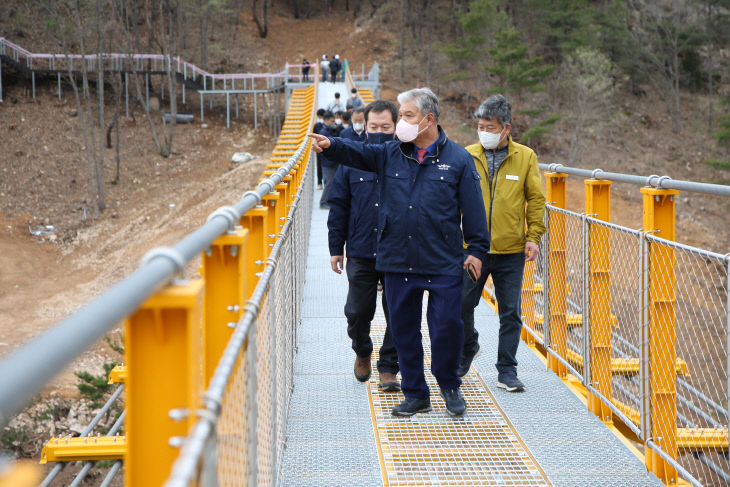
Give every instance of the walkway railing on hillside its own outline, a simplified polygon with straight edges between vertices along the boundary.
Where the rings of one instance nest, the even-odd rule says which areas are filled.
[[[193,452],[202,427],[218,424],[219,447],[206,450],[207,460],[213,452],[220,452],[221,476],[225,478],[225,465],[240,466],[234,455],[249,453],[254,442],[254,458],[245,474],[256,480],[250,484],[275,484],[292,375],[294,332],[299,320],[304,259],[297,257],[307,246],[312,187],[308,133],[312,129],[316,87],[295,91],[272,162],[255,190],[246,192],[235,205],[221,207],[210,215],[205,224],[172,247],[155,249],[145,256],[139,269],[89,304],[0,362],[0,423],[4,425],[62,369],[116,325],[125,319],[125,365],[117,370],[118,381],[125,384],[124,436],[50,439],[42,455],[44,461],[123,460],[126,485],[163,485],[182,446]],[[184,280],[180,277],[187,263],[201,255],[200,279]],[[285,161],[274,163],[284,152],[289,154]],[[227,395],[234,387],[237,395]]]
[[[730,334],[730,256],[675,242],[674,204],[678,188],[730,196],[730,187],[673,180],[655,175],[648,178],[541,164],[546,182],[547,209],[545,217],[547,232],[542,240],[538,261],[526,264],[522,291],[523,339],[543,352],[550,369],[581,388],[589,409],[606,423],[618,422],[633,440],[644,443],[647,468],[670,486],[683,478],[693,485],[713,485],[730,481],[730,466],[727,459],[730,392]],[[610,223],[610,180],[642,184],[644,219],[641,231]],[[585,212],[579,213],[565,210],[567,173],[586,177]],[[485,296],[495,303],[492,289]]]

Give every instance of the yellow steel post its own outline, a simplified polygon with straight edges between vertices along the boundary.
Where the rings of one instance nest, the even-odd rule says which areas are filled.
[[[535,296],[536,292],[535,279],[536,261],[525,262],[521,293],[522,313],[522,320],[524,325],[521,330],[521,339],[532,347],[535,343],[534,336],[527,331],[527,327],[535,331],[537,322],[535,314]],[[527,231],[527,224],[525,221],[525,228]],[[524,207],[527,208],[527,203]]]
[[[253,289],[247,287],[247,257],[245,252],[248,235],[248,229],[238,228],[232,232],[219,237],[202,256],[202,275],[206,284],[205,290],[203,334],[205,353],[204,376],[204,385],[208,384],[212,376],[235,326],[243,311],[243,305]]]
[[[612,321],[611,312],[611,284],[610,273],[611,263],[610,234],[608,228],[598,225],[589,225],[589,305],[590,327],[589,331],[590,363],[590,382],[608,401],[612,401],[611,342]],[[610,181],[590,179],[585,181],[585,211],[588,216],[610,222]],[[612,423],[612,413],[609,407],[596,396],[588,392],[588,408],[605,423]]]
[[[240,220],[242,227],[248,230],[248,237],[246,251],[247,258],[248,258],[246,283],[248,283],[248,291],[245,296],[247,300],[258,282],[259,277],[256,275],[263,270],[265,259],[268,254],[268,250],[267,222],[270,218],[268,213],[272,213],[266,206],[257,206],[244,214]]]
[[[266,233],[266,249],[265,256],[267,258],[279,233],[286,217],[285,204],[280,191],[275,191],[264,195],[262,202],[269,210],[267,217],[265,229]],[[277,184],[277,190],[279,186]]]
[[[531,346],[535,343],[533,335],[528,332],[526,327],[536,331],[535,300],[535,277],[536,261],[525,262],[523,281],[522,286],[521,298],[522,304],[522,314],[523,326],[521,332],[521,339]]]
[[[675,460],[678,454],[677,435],[676,351],[675,280],[675,259],[673,249],[657,244],[650,244],[649,255],[649,302],[644,304],[649,309],[649,370],[650,398],[650,438]],[[679,191],[645,187],[640,189],[643,194],[643,229],[667,240],[675,240],[675,198]],[[646,448],[646,462],[648,470],[652,472],[667,485],[677,484],[677,471],[650,448]]]
[[[549,315],[549,343],[554,352],[563,358],[567,358],[567,353],[566,256],[565,214],[550,211],[548,219],[549,234],[548,239],[549,250],[548,254],[548,309],[545,313]],[[566,180],[569,175],[562,173],[546,173],[546,200],[552,205],[559,208],[566,208]],[[553,355],[548,354],[548,368],[562,378],[567,376],[567,370],[564,364],[557,360]]]
[[[170,444],[171,438],[186,435],[195,420],[194,413],[199,407],[203,387],[202,374],[201,311],[204,284],[200,278],[180,285],[170,285],[149,299],[125,322],[125,360],[127,365],[125,429],[128,447],[125,457],[125,486],[163,485],[180,450]],[[171,418],[173,409],[179,414],[178,418]],[[187,420],[179,420],[187,414]]]

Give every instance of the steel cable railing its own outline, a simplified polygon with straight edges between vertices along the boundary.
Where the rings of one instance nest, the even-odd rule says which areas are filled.
[[[301,299],[308,234],[307,224],[312,206],[312,172],[308,164],[305,180],[293,204],[288,218],[273,248],[265,269],[225,350],[204,397],[205,407],[184,443],[166,486],[187,486],[196,479],[199,471],[214,475],[220,485],[235,485],[245,479],[252,485],[273,485],[278,474],[277,463],[283,447],[286,408],[291,390],[296,325],[301,311],[294,305]],[[205,457],[206,448],[215,450],[217,454]],[[266,381],[257,381],[257,377],[264,377]]]
[[[547,233],[542,239],[539,261],[525,286],[531,299],[523,300],[523,320],[528,335],[544,348],[546,354],[582,381],[588,394],[597,398],[641,440],[694,486],[730,480],[730,466],[726,457],[728,412],[723,405],[728,403],[728,350],[730,257],[686,245],[550,205],[546,210]],[[667,415],[662,402],[669,391],[676,399],[676,413]],[[601,365],[598,354],[606,344],[609,348],[608,362]],[[557,271],[565,284],[557,288],[549,276]],[[610,387],[600,387],[599,374],[610,379]],[[599,328],[611,338],[596,335]],[[564,308],[556,307],[556,302],[564,302]]]

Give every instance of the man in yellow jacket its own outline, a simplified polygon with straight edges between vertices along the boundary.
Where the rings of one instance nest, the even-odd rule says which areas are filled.
[[[536,154],[529,148],[513,141],[510,135],[512,118],[510,103],[501,95],[493,95],[481,104],[475,114],[480,143],[468,146],[466,150],[472,155],[477,170],[481,177],[480,183],[491,237],[491,248],[482,261],[481,276],[475,281],[464,271],[462,298],[462,318],[464,325],[464,343],[458,371],[459,376],[466,375],[474,358],[479,351],[478,334],[474,327],[474,308],[478,305],[487,277],[491,274],[498,303],[500,325],[497,362],[498,386],[510,392],[523,391],[524,386],[517,376],[517,363],[516,356],[522,326],[520,301],[524,264],[537,258],[540,239],[546,230],[543,221],[545,201]]]

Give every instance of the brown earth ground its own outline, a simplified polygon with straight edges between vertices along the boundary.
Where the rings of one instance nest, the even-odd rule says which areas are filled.
[[[95,297],[136,268],[142,255],[153,247],[172,244],[199,226],[216,207],[236,201],[243,192],[253,187],[275,142],[264,127],[253,131],[250,110],[227,131],[222,109],[206,114],[207,130],[200,122],[176,127],[173,157],[156,156],[144,115],[137,109],[135,119],[122,121],[122,159],[120,183],[112,184],[114,150],[106,149],[106,211],[96,217],[86,201],[88,177],[78,117],[69,116],[76,107],[71,89],[65,86],[63,101],[55,99],[55,81],[39,82],[37,102],[28,95],[28,81],[10,80],[5,73],[4,103],[0,104],[0,358]],[[714,155],[703,126],[705,100],[696,95],[685,97],[684,131],[679,137],[669,131],[670,123],[659,100],[652,93],[624,104],[622,123],[588,136],[576,166],[642,175],[668,174],[677,179],[728,183],[730,172],[710,167],[701,161]],[[372,32],[373,20],[365,17],[355,22],[348,16],[296,20],[274,16],[270,20],[270,35],[265,41],[257,37],[249,15],[242,14],[240,45],[231,42],[223,53],[213,50],[210,62],[217,72],[278,71],[285,62],[298,63],[303,56],[314,62],[324,53],[341,53],[356,65],[380,62],[383,87],[381,97],[390,99],[417,80],[398,81],[393,36],[388,31]],[[729,250],[728,199],[711,196],[684,193],[679,198],[677,240],[725,253]],[[42,395],[43,400],[78,398],[74,370],[102,373],[102,364],[121,359],[105,342],[99,342],[62,371]],[[614,183],[612,220],[635,229],[641,227],[641,199],[638,187]],[[456,115],[455,105],[447,102],[442,109],[444,127],[451,138],[464,145],[477,140],[464,117]],[[541,162],[562,162],[570,135],[569,122],[560,122],[546,150],[538,154]],[[569,208],[581,211],[583,198],[582,180],[569,179]],[[248,151],[260,157],[238,168],[230,162],[232,152]],[[28,225],[55,225],[54,236],[34,237],[29,232]],[[31,50],[56,52],[29,36],[15,41]],[[198,115],[195,100],[186,109]],[[190,263],[188,274],[194,273],[198,263]]]

